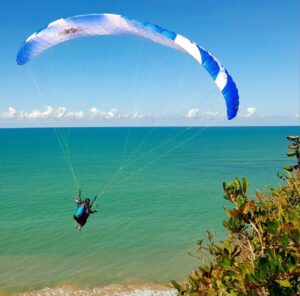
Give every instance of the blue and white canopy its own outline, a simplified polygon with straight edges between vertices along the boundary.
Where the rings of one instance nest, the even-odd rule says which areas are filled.
[[[203,48],[181,35],[162,28],[156,25],[147,22],[143,22],[120,15],[110,14],[91,14],[85,15],[75,16],[63,19],[59,19],[42,28],[28,37],[19,50],[16,61],[19,66],[27,63],[34,57],[38,55],[47,49],[57,44],[80,37],[102,35],[116,35],[127,34],[136,35],[148,39],[152,41],[187,53],[199,62],[208,72],[214,80],[218,88],[222,92],[226,102],[228,119],[234,118],[237,114],[239,103],[239,97],[237,88],[232,78],[227,71],[215,57]]]

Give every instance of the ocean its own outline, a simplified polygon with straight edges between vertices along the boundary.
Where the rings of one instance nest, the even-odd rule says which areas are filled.
[[[257,188],[264,192],[266,185],[277,186],[281,181],[275,176],[290,161],[286,156],[288,142],[285,136],[299,134],[299,127],[197,127],[193,128],[177,127],[152,127],[125,128],[70,128],[0,129],[0,172],[1,188],[0,192],[1,208],[0,241],[0,294],[7,295],[22,293],[26,295],[176,295],[175,291],[165,286],[173,279],[181,281],[200,263],[190,253],[195,254],[197,240],[205,237],[205,230],[213,230],[216,239],[223,239],[225,232],[222,225],[225,207],[230,205],[223,199],[222,182],[247,175],[250,183],[249,194]],[[74,200],[78,191],[80,186],[84,198],[98,196],[94,206],[98,206],[98,213],[92,214],[81,232],[75,229],[73,217],[76,207]]]

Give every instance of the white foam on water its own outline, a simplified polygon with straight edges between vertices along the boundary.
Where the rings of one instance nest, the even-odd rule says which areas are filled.
[[[156,284],[146,285],[112,285],[101,287],[81,289],[67,288],[45,288],[41,290],[22,293],[17,295],[20,296],[81,296],[176,296],[177,292],[175,289],[168,287]]]

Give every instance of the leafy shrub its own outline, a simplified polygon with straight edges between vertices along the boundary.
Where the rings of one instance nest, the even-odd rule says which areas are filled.
[[[284,167],[287,175],[279,175],[282,180],[282,187],[270,189],[265,193],[257,191],[253,199],[247,195],[248,181],[244,176],[240,181],[237,177],[233,182],[223,183],[223,188],[225,193],[224,198],[232,204],[231,208],[226,210],[227,219],[222,223],[227,231],[226,239],[219,243],[215,243],[212,233],[208,232],[208,244],[204,246],[202,240],[198,242],[198,251],[204,263],[188,277],[185,283],[180,284],[175,281],[171,282],[181,295],[300,295],[300,176],[299,137],[291,137],[287,139],[293,142],[289,147],[292,151],[288,153],[288,157],[297,157],[298,165]],[[208,253],[211,259],[204,259]]]

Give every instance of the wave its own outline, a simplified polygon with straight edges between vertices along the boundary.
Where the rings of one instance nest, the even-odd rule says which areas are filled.
[[[158,284],[146,284],[141,285],[137,284],[125,285],[118,285],[116,284],[100,287],[79,289],[71,287],[46,288],[36,291],[24,292],[26,293],[13,294],[16,296],[79,296],[177,296],[177,291],[173,288]]]

